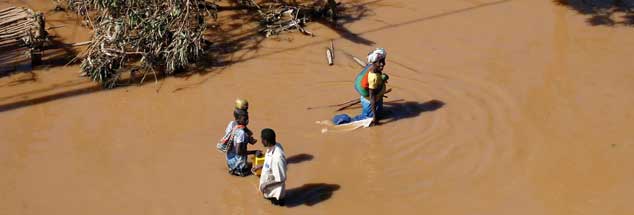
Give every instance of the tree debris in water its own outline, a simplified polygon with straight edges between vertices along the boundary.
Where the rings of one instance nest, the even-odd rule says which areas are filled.
[[[326,48],[326,55],[327,61],[329,65],[333,65],[334,63],[335,54],[334,47],[334,42],[332,39],[330,42],[330,47]]]
[[[312,36],[311,32],[305,29],[306,23],[315,18],[330,16],[334,17],[336,5],[333,0],[328,0],[328,6],[323,5],[318,1],[306,6],[296,2],[292,4],[281,1],[267,1],[260,5],[252,0],[231,0],[239,7],[222,7],[216,4],[215,0],[210,1],[198,0],[170,0],[156,1],[134,0],[65,0],[64,7],[72,10],[83,17],[88,26],[92,28],[94,33],[81,65],[82,73],[107,87],[115,87],[123,71],[136,71],[142,76],[141,83],[149,74],[156,79],[158,74],[170,75],[197,61],[200,56],[204,54],[206,41],[203,37],[207,24],[205,18],[210,17],[216,20],[218,11],[229,10],[240,10],[245,9],[250,12],[255,12],[261,27],[260,32],[267,37],[278,35],[284,32],[298,31],[304,34]],[[131,77],[136,76],[131,72]]]
[[[215,16],[215,12],[199,6],[204,4],[205,0],[171,0],[155,1],[133,0],[67,0],[67,7],[82,16],[94,32],[81,65],[81,69],[83,73],[107,87],[115,87],[123,71],[133,71],[138,70],[143,77],[142,82],[149,74],[155,77],[161,72],[169,75],[191,63],[195,62],[203,53],[203,33],[206,29],[205,16]]]
[[[283,32],[295,30],[310,36],[314,36],[314,34],[304,28],[305,24],[309,21],[309,17],[307,17],[305,13],[300,14],[301,8],[292,6],[284,6],[279,8],[266,10],[263,13],[261,9],[260,12],[263,16],[261,23],[263,27],[262,31],[267,38],[273,35],[277,35]]]
[[[0,46],[7,47],[29,47],[28,54],[34,64],[38,64],[41,59],[41,52],[48,39],[43,15],[39,12],[35,12],[31,9],[20,7],[11,7],[0,10]]]

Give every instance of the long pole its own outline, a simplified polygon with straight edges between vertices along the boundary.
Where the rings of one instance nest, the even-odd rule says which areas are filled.
[[[323,108],[336,107],[338,107],[346,105],[350,103],[352,103],[359,100],[357,99],[359,98],[354,98],[356,99],[352,99],[348,101],[338,104],[329,105],[319,106],[311,107],[307,107],[307,110]]]

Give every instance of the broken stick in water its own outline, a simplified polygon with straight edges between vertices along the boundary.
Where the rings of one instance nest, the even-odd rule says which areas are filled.
[[[323,108],[338,107],[346,105],[359,101],[359,98],[355,98],[348,101],[342,103],[329,105],[317,106],[311,107],[307,107],[307,110],[309,110]]]
[[[359,65],[362,67],[365,67],[366,66],[364,62],[358,58],[354,56],[351,56],[354,61]]]
[[[335,57],[335,53],[334,44],[334,40],[331,39],[330,42],[330,49],[332,53],[332,58],[334,61]]]
[[[333,57],[333,53],[331,49],[330,48],[326,48],[326,55],[327,61],[329,65],[333,65],[334,63]]]
[[[343,50],[338,50],[342,53],[347,56],[348,56],[354,60],[357,64],[363,68],[366,66],[366,63],[360,59],[353,55],[342,49]],[[333,51],[334,49],[334,44],[332,45],[333,47]]]

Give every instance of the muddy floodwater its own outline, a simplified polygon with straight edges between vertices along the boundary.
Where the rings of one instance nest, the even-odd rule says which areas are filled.
[[[79,53],[83,48],[56,51],[46,65],[0,77],[0,215],[140,214],[416,214],[559,215],[570,214],[623,215],[634,214],[634,48],[634,27],[624,24],[603,25],[589,22],[590,15],[581,13],[576,8],[546,0],[408,0],[370,1],[343,1],[349,7],[364,11],[358,18],[340,19],[343,27],[337,30],[316,22],[306,26],[316,37],[292,33],[266,40],[252,39],[254,45],[224,56],[222,63],[207,63],[188,76],[146,79],[143,85],[132,84],[107,91],[79,75],[79,64],[66,65],[64,54]],[[275,129],[288,157],[288,206],[277,208],[259,196],[256,177],[238,178],[227,174],[225,158],[214,147],[231,117],[233,102],[238,96],[250,100],[250,127],[258,136],[260,129],[268,127]],[[345,132],[322,133],[317,121],[332,118],[336,108],[306,108],[341,103],[358,97],[351,82],[360,69],[347,55],[363,57],[376,46],[388,49],[386,71],[390,76],[388,87],[394,89],[385,100],[389,114],[380,126]],[[1,1],[0,9],[11,5],[26,6],[45,12],[48,26],[65,26],[48,30],[61,43],[88,41],[90,33],[72,13],[54,12],[52,1]],[[335,45],[335,66],[326,65],[325,49],[333,38]],[[339,113],[356,114],[361,110],[357,107]],[[223,29],[240,25],[220,25]]]

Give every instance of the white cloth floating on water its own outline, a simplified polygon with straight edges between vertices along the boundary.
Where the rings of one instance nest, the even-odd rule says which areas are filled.
[[[318,123],[323,125],[327,125],[326,127],[322,128],[321,133],[334,132],[346,132],[355,130],[359,128],[364,127],[364,128],[369,127],[372,121],[372,118],[368,118],[362,120],[354,121],[349,123],[338,125],[329,125],[326,123]]]

